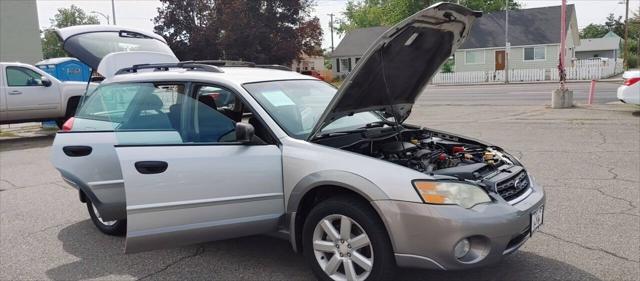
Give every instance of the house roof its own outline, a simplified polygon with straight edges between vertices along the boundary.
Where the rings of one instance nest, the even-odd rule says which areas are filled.
[[[509,41],[512,46],[550,44],[556,44],[560,42],[560,34],[561,6],[550,6],[537,8],[514,10],[509,11]],[[498,11],[485,14],[474,23],[470,31],[470,35],[459,49],[466,49],[504,47],[505,43],[505,11]],[[574,12],[574,4],[567,5],[567,28],[569,28]]]
[[[588,51],[618,50],[620,46],[621,38],[619,37],[605,37],[601,38],[580,39],[580,45],[575,48],[575,52]]]
[[[380,26],[378,27],[373,27],[356,29],[348,32],[335,49],[330,55],[330,57],[341,57],[362,56],[367,49],[373,44],[375,40],[381,36],[389,27]]]

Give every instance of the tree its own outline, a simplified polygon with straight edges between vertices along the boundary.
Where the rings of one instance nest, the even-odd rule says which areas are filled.
[[[616,16],[612,13],[606,18],[605,25],[609,31],[613,31],[614,33],[623,38],[624,38],[624,20],[622,20],[622,15],[617,18],[614,17]]]
[[[158,9],[159,15],[154,19],[156,32],[163,34],[178,57],[183,60],[200,59],[222,59],[251,61],[262,64],[288,64],[302,54],[316,55],[320,49],[322,33],[318,19],[308,16],[313,0],[161,0],[163,6]]]
[[[56,28],[62,28],[70,26],[90,24],[99,24],[100,22],[96,16],[86,14],[82,9],[72,4],[69,8],[59,8],[57,13],[50,21],[51,26],[48,28],[42,31],[43,35],[42,40],[43,55],[45,59],[48,58],[69,56],[63,50],[58,38],[53,31]]]
[[[343,14],[344,18],[338,20],[338,25],[337,32],[342,33],[353,29],[377,26],[389,26],[397,23],[417,12],[439,1],[440,0],[361,0],[359,1],[349,1]],[[504,10],[505,6],[505,1],[499,0],[460,0],[460,4],[468,7],[473,10],[479,10],[485,12]],[[520,8],[520,4],[514,0],[510,0],[509,5],[510,9],[515,9]],[[447,0],[449,2],[457,2],[459,1]]]
[[[587,38],[600,38],[602,37],[609,32],[609,30],[606,25],[598,24],[594,24],[592,23],[580,30],[580,38],[584,39]]]
[[[214,11],[215,0],[184,0],[180,1],[170,0],[161,0],[162,7],[158,8],[158,16],[154,17],[155,28],[155,32],[164,35],[169,45],[176,55],[183,60],[206,59],[216,59],[220,58],[221,52],[218,46],[218,41],[221,35],[221,31],[217,23],[217,17],[215,9]]]

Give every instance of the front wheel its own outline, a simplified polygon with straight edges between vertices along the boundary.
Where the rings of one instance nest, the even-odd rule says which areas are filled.
[[[305,222],[303,230],[303,252],[315,275],[321,280],[391,280],[395,264],[392,248],[385,228],[375,212],[369,205],[354,198],[345,197],[326,200],[314,207],[309,214]]]
[[[88,199],[86,204],[92,221],[97,228],[103,233],[109,235],[118,236],[123,236],[126,232],[126,220],[117,220],[107,221],[103,220],[98,210]]]

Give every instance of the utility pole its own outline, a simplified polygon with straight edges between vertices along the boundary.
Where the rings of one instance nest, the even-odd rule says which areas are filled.
[[[505,61],[505,84],[509,84],[509,62],[510,44],[508,39],[509,13],[509,0],[505,0],[506,5],[505,8]]]
[[[626,0],[625,18],[624,27],[624,42],[623,46],[624,50],[624,55],[623,59],[624,65],[624,69],[627,70],[629,69],[628,56],[628,27],[629,23],[628,20],[629,0]]]
[[[566,0],[562,0],[561,13],[561,23],[559,59],[558,68],[560,84],[558,89],[554,90],[552,93],[552,103],[551,101],[552,108],[568,108],[573,107],[573,92],[568,89],[565,84],[566,80],[565,64],[566,48],[566,38],[567,34],[566,27],[566,22],[567,18],[566,13]]]
[[[112,8],[112,12],[113,24],[116,25],[116,18],[115,9],[115,5],[114,1],[116,0],[111,0]]]
[[[334,15],[335,14],[331,13],[327,15],[331,16],[330,17],[330,23],[331,41],[331,47],[332,53],[334,50],[334,36],[333,38],[334,32],[334,28],[333,23],[334,23],[333,19]]]

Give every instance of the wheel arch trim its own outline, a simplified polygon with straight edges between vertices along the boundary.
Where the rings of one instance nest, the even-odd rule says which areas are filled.
[[[390,199],[384,191],[371,181],[357,174],[340,170],[326,170],[310,174],[301,179],[294,187],[291,192],[287,201],[285,225],[289,233],[289,239],[294,251],[299,252],[297,232],[299,227],[296,224],[303,198],[310,192],[318,188],[327,187],[333,187],[342,188],[354,192],[367,201],[380,218],[384,225],[388,235],[391,235],[384,219],[378,208],[376,208],[375,204],[371,204],[372,201]],[[392,240],[392,246],[394,245]]]

